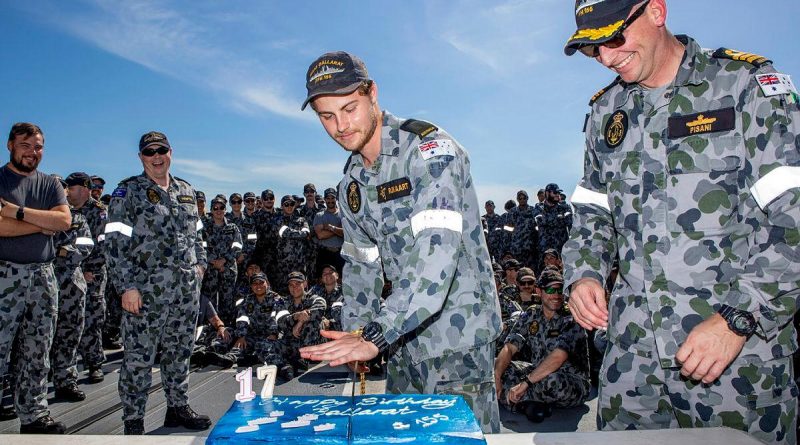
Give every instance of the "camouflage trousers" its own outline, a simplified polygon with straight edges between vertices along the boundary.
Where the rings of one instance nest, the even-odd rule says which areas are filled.
[[[171,407],[187,405],[189,361],[194,345],[194,333],[199,310],[199,287],[196,272],[194,267],[164,270],[149,277],[147,287],[139,290],[142,296],[142,307],[138,316],[128,312],[122,314],[122,336],[124,351],[119,380],[118,389],[123,406],[123,420],[140,419],[144,417],[149,388],[152,381],[151,371],[157,350],[161,352],[160,364],[162,384],[166,395],[167,405]]]
[[[201,292],[211,301],[217,311],[220,318],[225,325],[231,326],[235,325],[236,313],[235,303],[236,301],[236,285],[237,273],[236,269],[226,269],[222,272],[216,269],[210,268],[206,271],[202,284]]]
[[[591,389],[589,378],[560,371],[555,371],[534,385],[530,385],[519,401],[523,402],[527,401],[544,403],[557,408],[569,408],[581,405],[587,400]],[[499,403],[507,404],[505,396],[511,388],[525,380],[527,375],[534,369],[533,364],[523,361],[512,361],[502,376],[503,395]]]
[[[786,357],[765,362],[752,358],[737,358],[717,381],[709,385],[687,379],[680,374],[680,368],[660,368],[658,356],[646,357],[624,350],[609,341],[600,372],[600,385],[598,397],[598,429],[606,430],[687,428],[724,426],[744,431],[760,441],[772,444],[796,444],[797,388],[794,379],[792,357]]]
[[[105,356],[102,341],[102,336],[105,323],[105,314],[106,310],[105,293],[107,277],[106,269],[103,268],[93,273],[94,276],[92,281],[87,281],[87,286],[84,329],[80,346],[83,363],[84,368],[89,368],[100,367],[105,361]]]
[[[245,336],[246,347],[242,348],[232,347],[236,339],[234,339],[232,328],[226,328],[229,332],[231,336],[228,342],[223,341],[220,337],[216,337],[211,343],[210,347],[215,353],[222,354],[230,354],[237,363],[246,358],[250,359],[255,358],[258,362],[271,365],[275,365],[279,368],[285,364],[287,355],[285,343],[277,339],[270,339],[265,337]]]
[[[76,383],[78,378],[77,365],[78,350],[84,326],[85,301],[87,286],[80,268],[71,269],[59,266],[57,259],[55,270],[59,285],[58,314],[55,335],[50,352],[50,356],[53,372],[53,385],[57,388],[63,388]]]
[[[387,364],[387,373],[386,392],[394,394],[414,393],[421,394],[445,394],[462,396],[473,411],[478,422],[484,433],[498,433],[500,429],[500,419],[494,384],[494,344],[490,343],[475,348],[451,353],[445,356],[436,357],[421,361],[415,360],[405,348],[401,347],[399,351],[390,357]]]
[[[107,280],[105,295],[106,307],[106,312],[105,321],[103,329],[103,333],[106,338],[114,338],[119,337],[122,313],[120,294],[116,290],[110,280]]]
[[[285,333],[280,341],[283,345],[284,358],[291,362],[297,362],[300,358],[299,349],[303,347],[317,345],[325,342],[326,340],[320,333],[322,325],[322,318],[316,320],[312,319],[307,322],[300,331],[300,337],[294,337],[292,332]]]
[[[49,352],[52,344],[58,308],[58,287],[52,264],[18,264],[0,260],[0,353],[0,377],[6,374],[11,352],[16,340],[17,356],[13,373],[16,377],[15,394],[15,408],[22,424],[31,423],[44,416],[49,415],[47,400],[47,378],[50,367]]]

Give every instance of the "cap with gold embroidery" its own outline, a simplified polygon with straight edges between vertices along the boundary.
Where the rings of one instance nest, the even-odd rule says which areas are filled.
[[[323,54],[311,64],[306,75],[307,98],[302,105],[301,110],[305,109],[309,102],[322,95],[346,95],[351,93],[364,83],[371,82],[364,62],[354,55],[340,51]]]
[[[643,0],[575,0],[575,15],[577,27],[577,31],[570,37],[564,50],[566,55],[573,55],[580,46],[587,44],[601,44],[613,38],[624,23],[632,8]]]

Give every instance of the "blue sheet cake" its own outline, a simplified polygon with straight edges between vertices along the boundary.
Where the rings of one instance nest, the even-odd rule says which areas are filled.
[[[461,396],[439,395],[370,395],[354,397],[277,396],[266,399],[256,398],[247,402],[235,401],[233,405],[217,424],[207,439],[206,445],[261,443],[336,445],[353,444],[398,443],[472,445],[486,444],[485,440],[471,410]]]

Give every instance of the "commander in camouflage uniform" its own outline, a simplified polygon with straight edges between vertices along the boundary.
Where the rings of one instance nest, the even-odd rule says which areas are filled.
[[[452,137],[432,124],[416,120],[403,120],[380,110],[377,100],[377,86],[368,76],[363,62],[347,53],[327,53],[312,64],[307,73],[308,99],[329,135],[351,154],[338,192],[344,204],[341,210],[345,237],[342,253],[346,260],[343,275],[343,326],[346,331],[363,328],[362,336],[344,332],[324,332],[335,341],[302,350],[303,357],[315,360],[331,360],[333,366],[347,362],[371,360],[384,350],[388,355],[387,392],[461,394],[472,408],[484,431],[498,432],[499,416],[493,384],[494,339],[499,335],[501,323],[499,306],[467,153]],[[384,275],[394,285],[382,308],[380,298],[384,282]]]
[[[567,42],[568,55],[577,49],[618,73],[620,77],[593,98],[587,124],[584,175],[571,199],[577,218],[564,252],[570,307],[577,322],[588,329],[607,327],[608,344],[600,377],[599,424],[604,429],[630,429],[725,426],[741,430],[766,443],[795,443],[797,396],[791,357],[797,346],[792,320],[796,311],[800,273],[798,225],[800,218],[800,152],[798,142],[800,112],[794,87],[786,76],[776,72],[766,58],[727,49],[703,50],[691,37],[671,35],[664,24],[667,13],[665,1],[606,1],[576,4],[577,33]],[[606,304],[603,284],[617,253],[619,257],[619,278]]]
[[[152,377],[151,372],[158,347],[161,352],[160,365],[167,404],[165,427],[181,426],[192,429],[207,429],[211,423],[207,416],[197,415],[187,403],[189,360],[193,348],[195,324],[198,315],[200,282],[206,267],[206,258],[199,236],[200,219],[193,189],[190,184],[169,174],[172,150],[165,134],[149,131],[139,141],[139,156],[144,168],[144,173],[123,180],[112,195],[106,232],[106,252],[111,278],[121,295],[123,310],[122,333],[124,349],[118,388],[123,407],[125,434],[143,434],[145,409]]]
[[[56,397],[68,401],[80,401],[85,399],[85,393],[78,388],[77,382],[78,374],[77,369],[78,349],[84,328],[85,304],[87,285],[80,264],[91,252],[94,246],[92,235],[85,218],[78,211],[73,211],[71,229],[57,234],[54,239],[56,254],[54,269],[59,288],[58,312],[55,335],[50,352],[53,375],[53,383]]]
[[[94,245],[90,255],[84,260],[81,266],[87,286],[84,328],[80,346],[84,369],[88,372],[89,382],[100,382],[105,378],[101,367],[105,360],[102,338],[105,321],[106,303],[105,296],[107,277],[105,258],[103,254],[104,226],[108,215],[105,206],[91,197],[90,191],[92,186],[91,177],[83,172],[73,172],[65,180],[68,186],[67,195],[68,202],[73,206],[74,211],[81,213],[85,218],[91,231]]]

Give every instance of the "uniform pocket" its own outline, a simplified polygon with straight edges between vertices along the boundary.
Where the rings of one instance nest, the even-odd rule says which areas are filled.
[[[686,233],[701,232],[705,235],[726,233],[731,224],[736,224],[735,217],[739,204],[740,177],[739,172],[743,164],[743,158],[733,148],[737,148],[741,142],[741,136],[733,135],[709,140],[695,139],[681,143],[668,154],[668,166],[667,191],[669,202],[667,228],[672,232],[682,232]]]

